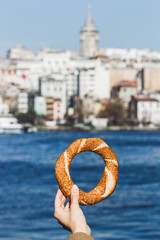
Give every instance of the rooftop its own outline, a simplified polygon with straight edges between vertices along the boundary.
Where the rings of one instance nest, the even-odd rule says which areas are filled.
[[[134,98],[138,101],[142,101],[149,102],[158,102],[158,100],[154,98],[150,98],[143,96],[144,97],[140,97]]]
[[[121,87],[132,87],[136,88],[137,86],[137,82],[136,81],[122,80],[121,82],[117,83],[114,87],[114,88]]]

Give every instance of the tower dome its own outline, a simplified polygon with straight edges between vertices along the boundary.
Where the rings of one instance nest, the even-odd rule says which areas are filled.
[[[88,58],[90,57],[94,57],[96,54],[98,49],[98,45],[99,35],[98,31],[93,22],[91,11],[91,7],[89,5],[88,9],[88,13],[85,25],[84,26],[81,31],[80,35],[81,45],[81,51],[82,55]]]

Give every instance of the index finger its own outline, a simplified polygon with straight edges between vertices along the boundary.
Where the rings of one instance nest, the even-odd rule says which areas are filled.
[[[62,207],[62,202],[63,194],[59,188],[58,190],[55,198],[54,205],[55,208]]]

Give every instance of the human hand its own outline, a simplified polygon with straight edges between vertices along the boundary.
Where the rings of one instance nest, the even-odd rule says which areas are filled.
[[[54,216],[63,227],[63,228],[72,232],[72,233],[81,232],[91,235],[91,230],[89,226],[87,225],[85,216],[84,216],[83,212],[80,207],[78,202],[79,196],[79,190],[77,186],[75,185],[74,185],[71,191],[71,201],[66,204],[66,206],[64,205],[66,200],[66,197],[65,197],[60,189],[58,189],[55,199],[54,208]]]

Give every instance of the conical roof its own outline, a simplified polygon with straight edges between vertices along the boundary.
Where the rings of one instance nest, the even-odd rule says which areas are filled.
[[[94,24],[93,21],[92,15],[91,12],[91,7],[89,4],[88,9],[88,13],[85,25],[84,26],[82,29],[82,31],[97,31],[97,29]]]

